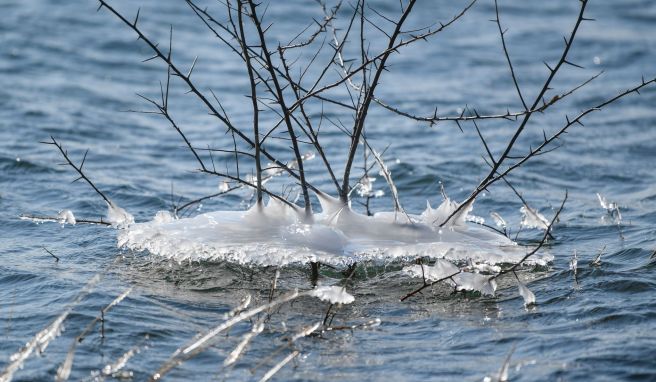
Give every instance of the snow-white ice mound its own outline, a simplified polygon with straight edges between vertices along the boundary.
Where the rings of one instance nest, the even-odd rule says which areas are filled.
[[[132,224],[119,231],[118,246],[134,250],[145,250],[153,254],[179,261],[191,260],[218,261],[225,260],[242,264],[271,265],[301,264],[315,261],[336,266],[341,266],[367,260],[390,261],[396,259],[411,259],[423,256],[490,264],[518,262],[525,254],[527,249],[518,246],[507,237],[483,227],[464,222],[471,207],[463,208],[460,216],[454,216],[444,228],[439,226],[459,205],[447,198],[436,210],[429,206],[420,216],[389,212],[368,216],[356,213],[337,199],[321,194],[319,198],[323,211],[307,219],[302,211],[272,199],[267,206],[255,206],[247,211],[216,211],[189,218],[176,219],[165,213],[158,213],[153,221]],[[552,260],[550,255],[532,256],[530,262],[544,264]]]

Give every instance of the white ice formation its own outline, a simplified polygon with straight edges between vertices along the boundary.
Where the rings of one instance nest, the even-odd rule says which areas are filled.
[[[111,201],[107,203],[108,207],[107,216],[107,222],[111,224],[113,227],[120,228],[127,228],[130,224],[134,223],[134,217],[124,209],[120,207]]]
[[[320,299],[320,300],[329,302],[332,304],[349,304],[353,302],[354,298],[351,294],[347,293],[343,287],[337,286],[319,286],[309,292],[309,295]]]
[[[281,265],[320,262],[336,266],[343,266],[362,261],[384,262],[422,257],[489,265],[518,262],[527,251],[504,236],[479,225],[467,223],[465,218],[473,206],[466,206],[446,224],[440,226],[460,204],[446,198],[438,208],[427,207],[421,215],[408,215],[391,212],[383,212],[368,216],[357,213],[339,200],[323,194],[318,194],[322,211],[309,217],[300,209],[273,199],[265,206],[256,205],[246,211],[219,211],[204,213],[191,218],[174,219],[169,213],[161,212],[150,222],[126,224],[130,219],[124,217],[115,223],[123,222],[124,229],[118,231],[118,246],[132,250],[143,251],[177,261],[218,261],[222,260],[251,265]],[[480,284],[476,273],[459,275],[463,290],[471,285],[494,289],[490,286]],[[545,264],[553,259],[551,255],[543,254],[529,258],[529,263]]]
[[[75,225],[76,223],[76,219],[72,211],[68,209],[67,209],[60,211],[57,217],[59,221],[60,224],[68,224]]]
[[[540,213],[536,210],[526,205],[525,205],[520,208],[523,217],[520,225],[524,228],[535,229],[547,230],[549,226],[550,222]]]
[[[534,293],[524,284],[519,280],[518,281],[517,279],[519,292],[522,297],[524,300],[524,306],[527,307],[536,303],[536,301]]]

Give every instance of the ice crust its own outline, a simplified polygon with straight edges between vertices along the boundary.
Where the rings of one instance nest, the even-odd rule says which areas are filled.
[[[369,216],[356,213],[340,201],[325,194],[318,194],[322,211],[307,218],[302,210],[273,199],[265,206],[256,205],[246,211],[215,211],[188,218],[178,219],[165,212],[160,212],[149,222],[126,224],[118,232],[118,246],[132,250],[143,251],[177,261],[229,261],[246,265],[282,265],[320,262],[336,266],[344,266],[361,261],[378,261],[382,263],[402,259],[413,259],[418,257],[443,258],[455,262],[466,262],[492,265],[519,261],[527,251],[504,236],[479,225],[467,223],[466,218],[473,205],[468,205],[460,215],[455,216],[443,227],[439,226],[460,205],[447,198],[436,209],[430,206],[420,215],[406,215],[393,212],[384,212]],[[476,272],[471,274],[475,276],[459,275],[463,288],[478,283]],[[530,263],[544,264],[552,260],[552,255],[531,256]],[[493,291],[493,286],[481,286]]]
[[[347,293],[343,287],[337,286],[319,286],[309,292],[310,296],[316,297],[323,301],[327,301],[333,304],[349,304],[354,302],[354,298],[351,294]]]

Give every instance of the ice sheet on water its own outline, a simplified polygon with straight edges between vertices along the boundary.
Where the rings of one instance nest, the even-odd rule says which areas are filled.
[[[324,194],[318,194],[323,211],[307,219],[301,209],[293,208],[274,199],[265,206],[257,205],[246,211],[215,211],[188,218],[170,220],[161,215],[152,221],[127,225],[124,229],[118,231],[118,246],[134,250],[144,251],[177,261],[201,260],[206,261],[230,261],[241,264],[267,265],[303,264],[316,261],[336,266],[344,266],[360,261],[382,262],[419,257],[441,258],[453,261],[472,261],[476,263],[494,264],[518,262],[527,252],[505,236],[482,227],[466,223],[464,213],[454,217],[453,221],[443,227],[439,225],[458,207],[457,203],[447,199],[436,209],[429,207],[420,215],[405,215],[389,212],[368,216],[357,213],[337,199]],[[552,255],[531,256],[530,263],[545,264],[552,260]],[[462,211],[472,210],[470,205]],[[479,282],[467,278],[466,282]]]

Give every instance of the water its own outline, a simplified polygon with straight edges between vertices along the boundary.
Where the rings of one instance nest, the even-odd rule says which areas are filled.
[[[68,315],[62,335],[51,342],[43,356],[29,358],[14,380],[51,380],[74,338],[111,301],[130,286],[132,293],[107,314],[103,339],[97,326],[77,348],[70,380],[81,380],[116,360],[136,344],[146,346],[125,365],[135,380],[144,380],[179,346],[213,326],[249,292],[258,304],[266,300],[274,269],[250,269],[223,263],[178,264],[117,249],[114,230],[86,225],[37,224],[17,219],[21,213],[52,214],[69,207],[79,217],[97,218],[106,212],[102,202],[85,184],[69,184],[75,176],[51,147],[37,143],[54,135],[79,159],[90,148],[85,170],[114,200],[142,221],[171,206],[171,191],[190,199],[215,192],[220,182],[192,171],[197,166],[177,135],[161,118],[120,111],[144,108],[134,92],[156,97],[163,73],[160,65],[138,63],[150,53],[125,27],[93,3],[30,1],[4,1],[0,6],[0,222],[0,369],[5,369],[10,356],[65,310],[91,277],[101,272],[103,279]],[[451,294],[443,287],[402,303],[398,298],[420,285],[418,280],[400,276],[397,266],[369,266],[358,271],[349,290],[357,302],[337,310],[334,325],[352,325],[379,317],[383,323],[374,329],[337,332],[296,342],[301,354],[276,375],[281,380],[477,380],[496,373],[513,347],[510,375],[514,380],[653,380],[656,376],[653,350],[656,346],[656,297],[652,254],[656,248],[656,136],[655,87],[648,88],[591,117],[564,137],[561,148],[528,164],[510,177],[531,204],[550,217],[567,189],[570,197],[555,231],[556,241],[546,249],[556,257],[549,270],[523,274],[539,305],[526,311],[511,278],[501,282],[496,298]],[[419,114],[429,114],[437,105],[439,113],[454,114],[466,104],[482,113],[518,107],[492,19],[493,3],[481,2],[454,28],[393,58],[377,96]],[[603,69],[606,73],[570,99],[569,108],[559,107],[535,118],[522,148],[540,140],[542,128],[553,132],[569,116],[655,74],[654,66],[656,7],[652,1],[636,0],[618,7],[611,1],[590,2],[588,16],[598,20],[583,26],[570,58],[587,69],[564,68],[554,85],[561,92]],[[391,143],[386,155],[406,209],[421,212],[427,198],[436,204],[440,181],[454,199],[464,198],[486,171],[482,148],[470,125],[461,134],[455,125],[424,126],[374,107],[368,120],[371,143],[380,149]],[[231,55],[216,53],[216,43],[183,2],[149,3],[142,7],[140,25],[159,41],[166,41],[169,22],[174,24],[176,59],[187,68],[198,54],[197,80],[225,97],[224,106],[238,123],[247,123],[249,113],[243,69]],[[281,338],[323,318],[328,304],[306,298],[281,308],[233,368],[220,366],[251,325],[239,325],[207,352],[173,370],[169,380],[258,379],[290,350],[265,358],[283,343]],[[542,61],[554,62],[576,13],[576,2],[502,2],[502,20],[509,28],[508,43],[526,98],[532,98],[547,73]],[[176,85],[172,107],[193,142],[225,146],[224,131],[211,124],[193,98]],[[266,16],[277,21],[271,33],[286,40],[320,12],[314,3],[298,2],[272,5]],[[489,211],[498,211],[515,229],[520,222],[519,202],[506,186],[497,185],[477,201],[474,212],[490,220]],[[423,3],[412,22],[418,25],[447,19],[465,4]],[[309,286],[306,268],[282,268],[278,287],[283,291]],[[500,150],[513,125],[489,122],[480,124],[494,150]],[[596,191],[619,204],[624,219],[620,229],[598,204]],[[326,128],[325,145],[331,158],[344,157],[344,137]],[[202,210],[241,208],[239,195],[204,202]],[[311,179],[325,190],[331,187],[316,159],[309,170]],[[578,284],[568,266],[574,250],[578,255]],[[133,2],[121,1],[116,6],[130,16],[137,12]],[[339,272],[323,269],[323,283],[339,281]],[[374,199],[373,209],[390,208],[389,198]],[[600,267],[587,265],[604,246]],[[371,5],[391,13],[393,7],[381,1]],[[538,232],[523,232],[523,240],[536,240]],[[287,142],[276,140],[274,149],[282,153]],[[59,263],[44,251],[43,246],[60,257]],[[248,371],[263,359],[265,363],[252,374]]]

